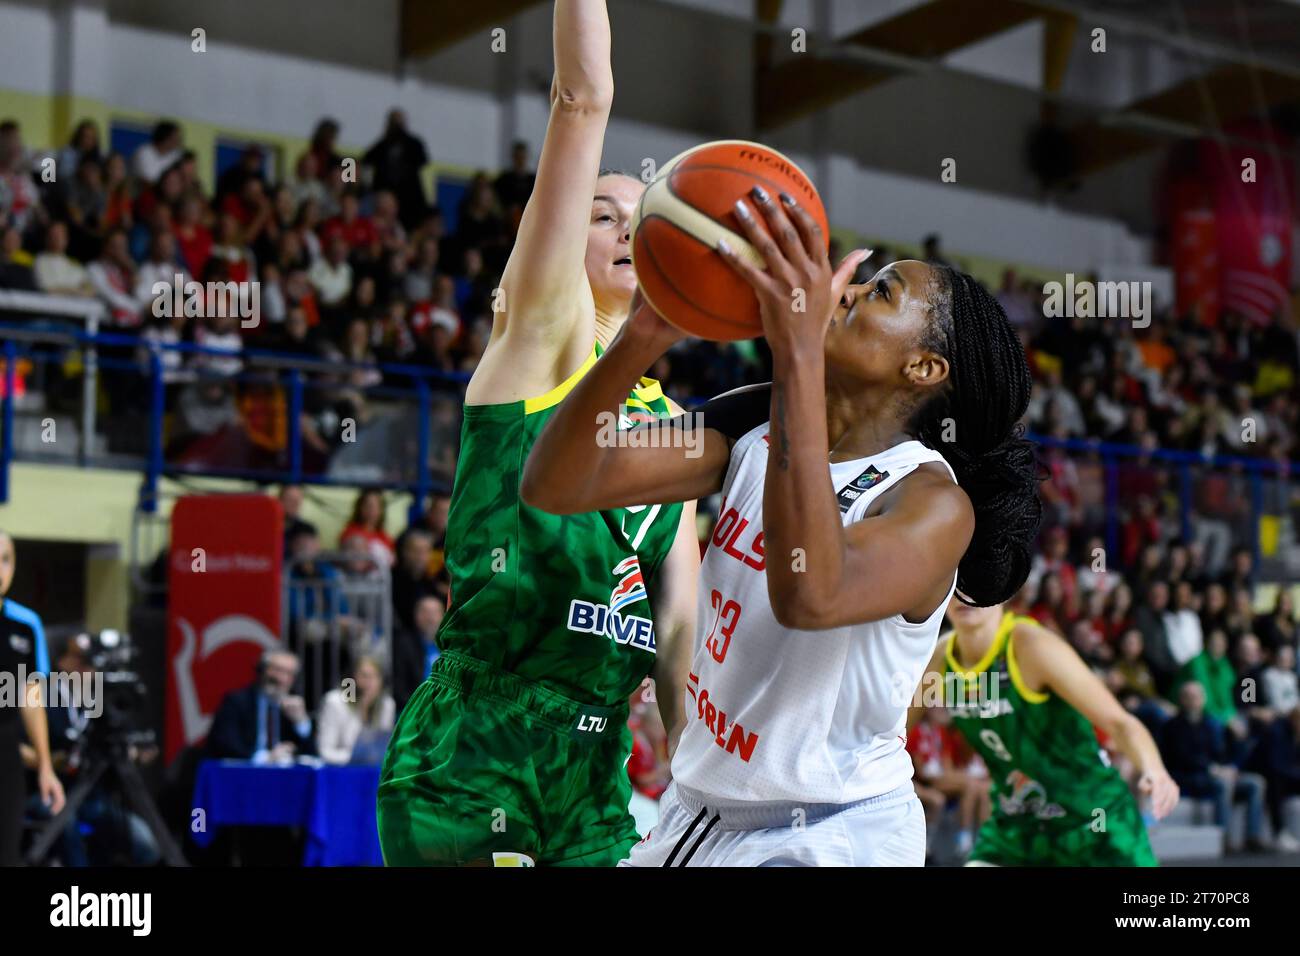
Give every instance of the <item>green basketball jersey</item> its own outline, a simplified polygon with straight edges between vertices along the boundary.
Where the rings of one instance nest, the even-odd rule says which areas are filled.
[[[466,405],[446,538],[447,565],[451,580],[450,607],[436,638],[441,650],[460,652],[579,701],[605,705],[624,702],[651,670],[656,649],[652,615],[647,595],[675,538],[682,511],[681,504],[641,506],[565,516],[550,515],[520,501],[519,483],[530,450],[561,400],[591,368],[601,351],[597,345],[585,363],[564,382],[542,397],[504,404]],[[643,378],[628,398],[620,427],[648,418],[672,415],[657,382]]]
[[[956,660],[954,632],[946,645],[945,696],[954,725],[984,760],[992,780],[993,814],[980,832],[971,858],[1006,865],[1151,865],[1155,863],[1138,808],[1124,780],[1110,764],[1088,720],[1072,706],[1053,694],[1033,691],[1025,685],[1016,663],[1013,630],[1018,623],[1034,621],[1006,612],[987,654],[969,671]]]

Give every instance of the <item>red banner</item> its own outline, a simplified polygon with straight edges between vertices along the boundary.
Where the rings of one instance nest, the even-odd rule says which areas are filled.
[[[172,511],[169,562],[167,654],[168,667],[164,758],[169,761],[183,748],[204,740],[215,710],[226,693],[252,682],[256,661],[264,650],[278,645],[281,620],[282,511],[278,501],[266,495],[197,495],[181,498]]]

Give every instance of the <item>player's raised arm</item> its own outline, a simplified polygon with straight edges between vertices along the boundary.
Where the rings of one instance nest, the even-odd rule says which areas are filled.
[[[554,11],[553,38],[555,65],[550,116],[539,160],[534,190],[523,212],[517,239],[503,276],[504,311],[495,316],[496,331],[520,341],[523,348],[562,347],[575,335],[588,347],[594,333],[594,309],[584,267],[594,192],[613,95],[613,76],[610,61],[611,34],[605,0],[557,0]]]
[[[655,441],[637,442],[631,440],[632,431],[617,432],[622,404],[645,370],[680,334],[638,299],[628,320],[609,349],[563,400],[532,448],[521,479],[520,494],[525,503],[558,515],[634,505],[690,501],[719,491],[729,460],[730,440],[720,432],[700,425],[698,416],[689,415],[638,427],[656,431]]]
[[[1165,767],[1158,748],[1149,731],[1137,717],[1126,710],[1065,640],[1045,628],[1027,623],[1018,623],[1013,633],[1016,659],[1026,682],[1032,687],[1050,690],[1081,713],[1092,725],[1104,732],[1140,771],[1138,790],[1151,797],[1154,816],[1160,820],[1173,809],[1179,798],[1179,789]]]

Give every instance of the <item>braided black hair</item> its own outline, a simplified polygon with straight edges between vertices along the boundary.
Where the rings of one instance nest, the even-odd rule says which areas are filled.
[[[1030,400],[1031,380],[1024,350],[1001,305],[975,278],[946,266],[933,265],[934,285],[930,298],[931,319],[921,345],[948,360],[951,373],[941,392],[914,411],[910,429],[923,443],[943,453],[975,509],[975,530],[958,568],[958,598],[977,607],[1003,603],[1017,592],[1028,576],[1042,510],[1037,491],[1042,472],[1032,443],[1023,437],[1022,419]]]

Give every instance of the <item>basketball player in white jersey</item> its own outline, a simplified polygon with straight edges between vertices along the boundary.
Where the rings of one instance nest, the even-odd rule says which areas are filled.
[[[981,606],[1006,600],[1025,580],[1040,512],[1033,451],[1016,426],[1028,403],[1031,379],[1020,343],[997,302],[969,276],[916,260],[893,263],[864,285],[848,284],[864,253],[851,254],[832,275],[818,225],[790,198],[756,191],[735,209],[740,228],[767,264],[756,270],[722,242],[717,251],[754,287],[773,358],[774,382],[721,396],[673,424],[704,431],[692,457],[668,441],[602,443],[598,427],[644,371],[681,334],[642,304],[595,367],[571,392],[532,450],[520,489],[526,502],[557,513],[723,495],[722,509],[701,572],[696,646],[686,694],[687,724],[672,760],[674,782],[662,800],[660,822],[625,862],[631,865],[923,865],[926,828],[904,742],[907,701],[926,667],[953,588]]]

